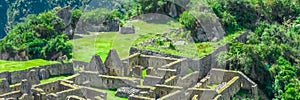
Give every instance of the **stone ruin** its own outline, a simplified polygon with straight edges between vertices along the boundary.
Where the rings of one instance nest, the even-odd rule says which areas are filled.
[[[235,96],[237,92],[242,89],[249,90],[248,97],[256,100],[258,99],[257,86],[258,85],[241,72],[235,71],[225,70],[221,68],[207,67],[206,64],[201,64],[202,61],[195,61],[185,58],[160,57],[156,56],[146,55],[138,53],[133,54],[126,58],[120,59],[115,49],[110,51],[104,63],[98,55],[93,56],[90,62],[74,61],[73,66],[67,68],[80,67],[83,69],[79,71],[71,76],[66,79],[47,83],[40,84],[40,79],[46,79],[53,75],[60,73],[59,70],[50,70],[54,68],[38,68],[29,70],[24,78],[20,81],[20,84],[10,85],[12,80],[17,80],[14,78],[10,77],[10,81],[7,80],[8,77],[1,80],[0,85],[1,89],[0,94],[0,98],[3,98],[13,100],[21,99],[28,100],[85,100],[89,99],[94,100],[107,100],[107,93],[100,90],[100,89],[111,90],[117,90],[115,96],[128,98],[130,100],[179,100],[228,100]],[[59,69],[66,69],[61,67],[53,67]]]

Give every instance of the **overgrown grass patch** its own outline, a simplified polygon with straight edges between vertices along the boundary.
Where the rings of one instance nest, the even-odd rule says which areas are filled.
[[[158,47],[155,45],[140,46],[136,46],[137,48],[145,50],[149,50],[169,54],[181,56],[193,58],[200,58],[205,56],[211,53],[216,49],[221,46],[225,45],[225,44],[230,42],[231,40],[240,35],[246,31],[240,31],[230,34],[227,35],[220,40],[215,42],[205,42],[197,43],[189,42],[188,44],[184,45],[176,45],[176,49],[162,48]],[[145,34],[147,35],[143,35],[140,39],[137,39],[136,43],[139,43],[143,41],[148,40],[155,38],[160,38],[153,34]]]

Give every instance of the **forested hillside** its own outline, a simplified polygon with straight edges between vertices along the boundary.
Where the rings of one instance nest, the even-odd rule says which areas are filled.
[[[17,22],[19,22],[27,16],[27,15],[32,14],[38,14],[45,11],[48,11],[56,7],[61,6],[61,7],[70,6],[73,8],[75,8],[80,7],[89,2],[86,0],[43,0],[32,0],[28,1],[22,0],[2,0],[0,1],[1,9],[1,15],[0,13],[1,20],[0,24],[1,26],[0,31],[1,35],[0,36],[3,37]]]
[[[300,17],[300,0],[210,0],[209,3],[211,7],[220,18],[224,26],[227,31],[232,31],[243,28],[253,31],[249,34],[247,43],[243,43],[235,41],[230,44],[230,52],[220,54],[220,61],[230,69],[242,71],[258,83],[260,87],[268,97],[280,100],[300,100],[299,75],[299,50]]]

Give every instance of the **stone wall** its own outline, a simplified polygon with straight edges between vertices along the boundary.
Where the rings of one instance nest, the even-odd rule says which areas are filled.
[[[172,62],[166,65],[162,66],[162,68],[172,69],[176,69],[176,75],[183,76],[188,74],[189,72],[188,71],[189,67],[188,60],[186,59],[179,59],[179,60]]]
[[[176,86],[182,87],[186,89],[191,87],[195,85],[197,83],[199,75],[199,72],[197,71],[194,72],[189,74],[181,78],[182,77],[179,78]]]
[[[22,93],[19,91],[13,91],[5,94],[1,94],[0,97],[1,98],[17,98],[22,96]]]
[[[11,90],[14,91],[19,91],[21,86],[21,84],[19,82],[18,84],[10,85]]]
[[[157,70],[153,70],[153,73],[152,71],[151,75],[163,77],[163,79],[166,79],[171,77],[172,76],[177,75],[177,70],[173,69],[166,69],[158,68]]]
[[[138,65],[139,65],[139,61],[140,53],[136,53],[134,54],[133,54],[123,59],[122,60],[123,64],[125,62],[129,65],[130,69],[129,67],[130,70],[133,66]]]
[[[83,68],[83,67],[88,65],[89,63],[88,62],[80,61],[73,61],[73,68]]]
[[[177,85],[178,79],[180,79],[176,76],[171,76],[171,77],[165,80],[164,85],[174,86]]]
[[[45,93],[50,94],[48,93],[53,93],[63,90],[59,87],[60,85],[59,86],[60,81],[56,81],[54,82],[42,84],[35,86],[34,87],[34,88],[38,88],[43,90]]]
[[[67,90],[59,92],[56,93],[57,97],[57,99],[55,100],[66,100],[67,97],[71,95],[75,95],[81,97],[83,97],[82,93],[80,89],[70,89],[68,90]]]
[[[156,68],[158,68],[170,63],[179,60],[177,59],[166,57],[161,57],[153,56],[145,55],[141,55],[139,59],[139,64],[142,66],[148,67],[150,66]]]
[[[2,94],[7,93],[11,91],[11,89],[7,80],[4,78],[5,79],[0,79],[0,94]]]
[[[184,92],[183,92],[179,90],[176,91],[171,93],[167,95],[160,98],[158,99],[161,100],[187,100],[187,96],[184,95]]]
[[[15,71],[11,72],[1,72],[0,74],[0,78],[6,78],[10,84],[14,84],[19,83],[24,79],[26,79],[28,78],[27,75],[30,71],[30,70],[34,70],[38,73],[36,77],[39,77],[40,79],[44,78],[48,78],[50,77],[49,76],[54,76],[68,74],[74,74],[73,64],[71,63],[67,63],[65,64],[56,64],[48,65],[37,67],[32,68],[24,70]],[[46,72],[44,73],[40,73],[41,70],[43,70]],[[49,77],[45,77],[43,76],[47,76]],[[45,75],[46,74],[47,74],[49,75]]]
[[[189,88],[186,93],[190,94],[189,95],[188,97],[191,97],[187,100],[189,100],[193,97],[195,96],[197,100],[211,100],[218,94],[215,90],[211,89],[207,89],[193,88]]]
[[[152,98],[160,98],[174,92],[180,90],[181,91],[184,89],[181,87],[175,86],[171,86],[156,84],[158,85],[155,85],[156,88],[152,91],[154,92],[151,92],[149,96]]]
[[[222,82],[227,82],[231,80],[233,78],[237,76],[238,76],[240,81],[240,85],[237,87],[241,87],[239,88],[250,90],[252,95],[251,95],[252,97],[251,98],[257,99],[258,97],[258,93],[257,88],[258,90],[257,84],[250,79],[244,74],[243,73],[238,71],[234,71],[218,69],[213,69],[210,71],[210,75],[209,84],[220,84]]]
[[[226,85],[222,87],[218,90],[218,94],[222,95],[219,97],[218,98],[222,100],[228,100],[232,98],[230,97],[232,97],[239,91],[241,87],[240,88],[241,83],[239,79],[239,76],[237,76],[233,78],[229,81],[228,80],[228,84],[227,82]]]
[[[163,77],[154,76],[148,75],[146,75],[144,79],[143,84],[145,86],[156,86],[154,85],[159,84],[163,83]]]
[[[184,61],[187,66],[192,67],[190,68],[194,71],[198,71],[199,73],[199,78],[201,78],[205,77],[212,67],[213,68],[218,68],[225,69],[225,66],[221,65],[217,62],[217,54],[223,51],[228,51],[229,49],[229,45],[226,44],[226,45],[221,46],[215,50],[210,54],[206,56],[199,59],[186,59],[186,61]],[[157,55],[155,52],[144,50],[139,50],[135,48],[132,47],[131,53],[138,52],[142,54]],[[171,57],[180,58],[184,58],[184,57],[172,55],[167,54],[163,54],[157,53],[161,56]],[[159,60],[158,61],[163,65],[170,64],[168,63],[164,63],[163,61]],[[184,69],[186,69],[181,71],[187,71],[187,68],[183,65]],[[187,73],[185,72],[179,72],[182,73]],[[162,66],[158,66],[156,67],[160,67]],[[181,62],[180,64],[182,65]],[[179,68],[181,67],[176,67]],[[141,61],[143,61],[142,59]],[[145,52],[146,51],[148,52]],[[173,67],[174,69],[174,66]]]
[[[104,100],[108,99],[107,98],[107,93],[99,91],[99,90],[94,89],[87,87],[80,87],[81,91],[85,97],[91,99],[92,100],[97,96],[103,99]]]
[[[141,50],[137,48],[133,47],[130,48],[130,53],[131,55],[135,53],[140,53],[146,55],[160,56],[163,57],[178,58],[185,58],[181,56],[171,55],[173,54],[167,54],[159,52],[152,51],[148,50]]]
[[[128,100],[155,100],[155,98],[144,97],[140,96],[132,95],[128,97]]]
[[[97,73],[93,72],[89,72],[83,71],[85,72],[80,72],[80,75],[76,78],[75,83],[81,85],[86,86],[90,86],[99,88],[112,89],[117,89],[121,87],[126,87],[130,86],[132,87],[140,84],[140,79],[127,77],[110,76],[104,75],[100,75]]]

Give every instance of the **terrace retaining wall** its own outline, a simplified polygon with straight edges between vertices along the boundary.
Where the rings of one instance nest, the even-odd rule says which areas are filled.
[[[37,67],[27,69],[23,70],[15,71],[11,72],[5,71],[7,72],[1,72],[0,74],[0,78],[6,78],[10,84],[14,84],[19,83],[24,79],[28,79],[27,74],[28,73],[32,70],[34,70],[39,73],[35,75],[39,75],[37,77],[41,78],[43,75],[40,73],[39,72],[43,69],[47,71],[45,72],[51,76],[55,76],[67,74],[74,74],[73,64],[71,63],[67,63],[65,64],[56,64],[48,65]],[[49,76],[48,77],[49,79]]]

